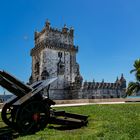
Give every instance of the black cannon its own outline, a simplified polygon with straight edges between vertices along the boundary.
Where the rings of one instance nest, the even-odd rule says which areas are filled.
[[[42,91],[45,88],[47,88],[47,94],[49,95],[49,88],[52,83],[58,79],[56,78],[52,78],[45,80],[38,81],[29,86],[23,83],[16,78],[10,74],[4,71],[0,71],[0,84],[3,88],[7,89],[10,92],[14,94],[12,98],[7,101],[4,105],[1,113],[2,119],[7,125],[20,133],[34,133],[40,130],[45,128],[47,124],[55,124],[69,126],[73,126],[80,127],[86,125],[87,125],[88,121],[87,120],[88,116],[81,115],[77,114],[67,113],[64,111],[57,111],[51,108],[51,105],[55,105],[54,101],[48,98],[49,96],[43,96]]]

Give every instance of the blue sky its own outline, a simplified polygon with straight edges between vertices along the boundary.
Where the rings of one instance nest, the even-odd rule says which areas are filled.
[[[95,78],[95,81],[102,81],[102,79],[108,82],[114,82],[117,76],[120,76],[123,72],[127,81],[134,80],[134,76],[128,72],[133,68],[133,64],[134,60],[140,57],[140,1],[138,0],[70,0],[11,0],[0,1],[0,2],[0,69],[6,70],[14,75],[23,81],[27,82],[29,77],[31,73],[31,62],[30,51],[34,46],[34,31],[36,30],[40,31],[44,26],[46,19],[49,19],[52,27],[62,28],[65,23],[69,27],[73,26],[75,30],[75,45],[79,45],[79,52],[77,56],[77,61],[79,62],[80,66],[81,73],[85,80],[91,81]],[[1,88],[0,92],[4,92]]]

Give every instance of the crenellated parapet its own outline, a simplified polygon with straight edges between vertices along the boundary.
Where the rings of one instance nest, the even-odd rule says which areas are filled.
[[[93,90],[98,89],[122,89],[126,88],[126,81],[124,77],[123,78],[123,74],[119,80],[117,76],[117,80],[113,83],[110,83],[102,81],[103,82],[98,82],[92,81],[94,82],[89,82],[85,81],[83,84],[83,90],[88,90],[95,89]]]
[[[47,40],[45,41],[47,42],[41,41],[38,45],[37,43],[33,49],[32,49],[30,54],[31,56],[41,51],[46,48],[48,48],[61,51],[65,51],[76,52],[77,54],[78,50],[78,46],[70,45],[62,43],[55,42]]]
[[[66,23],[62,29],[54,28],[52,28],[50,22],[48,21],[46,21],[45,26],[40,32],[36,31],[35,32],[34,36],[35,44],[37,44],[42,40],[51,40],[59,42],[73,45],[74,31],[74,30],[71,26],[69,29],[66,25]]]
[[[95,82],[96,83],[88,82],[84,82],[83,89],[89,90],[87,89],[91,90],[92,89],[120,89],[121,87],[122,86],[118,83],[109,83]]]
[[[40,32],[36,31],[35,32],[34,36],[35,42],[35,46],[31,51],[31,56],[35,54],[40,52],[41,51],[45,48],[48,48],[60,51],[66,51],[73,52],[77,53],[78,51],[78,46],[75,46],[73,42],[74,38],[74,30],[71,26],[71,28],[68,28],[65,24],[64,26],[61,30],[56,28],[52,28],[50,22],[47,20],[45,24],[45,26]]]

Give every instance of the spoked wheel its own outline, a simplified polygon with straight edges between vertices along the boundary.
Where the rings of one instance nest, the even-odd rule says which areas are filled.
[[[15,118],[16,110],[12,105],[11,107],[11,103],[6,103],[2,109],[1,115],[2,119],[8,126],[13,128],[14,126],[15,128]]]
[[[48,122],[50,117],[50,113],[49,106],[45,104],[45,106],[42,102],[34,101],[29,103],[28,103],[24,106],[19,109],[17,113],[16,124],[17,122],[17,131],[20,131],[18,132],[26,134],[29,133],[34,133],[40,130],[45,128]]]

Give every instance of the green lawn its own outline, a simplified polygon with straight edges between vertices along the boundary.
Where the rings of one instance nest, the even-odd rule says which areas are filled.
[[[48,125],[45,130],[38,132],[37,133],[33,135],[24,136],[20,136],[16,139],[21,140],[140,140],[140,106],[139,102],[138,104],[127,104],[107,105],[93,105],[77,107],[72,107],[56,108],[60,110],[63,110],[75,113],[85,114],[89,115],[89,123],[87,127],[83,127],[79,129],[67,130],[59,130],[51,126],[54,126],[52,125]],[[0,127],[4,127],[4,125],[0,120]]]

